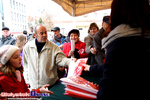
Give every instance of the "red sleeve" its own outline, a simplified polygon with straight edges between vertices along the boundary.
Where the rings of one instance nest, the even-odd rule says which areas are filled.
[[[32,91],[36,91],[36,93],[41,93],[40,90],[40,88],[36,88],[38,89],[32,89]]]
[[[15,93],[19,93],[22,92],[20,93],[28,92],[30,91],[26,88],[25,83],[21,84],[17,84],[17,80],[16,82],[12,77],[4,76],[2,76],[0,80],[0,85],[1,87],[0,91],[5,92],[11,93],[10,92]]]
[[[66,56],[67,58],[69,53],[67,43],[64,43],[63,50],[62,49],[63,52]]]
[[[78,52],[80,56],[80,58],[84,58],[88,57],[88,55],[85,51],[85,43],[83,42],[82,41],[80,46],[81,50],[80,48]]]
[[[1,85],[0,84],[0,94],[2,91]]]

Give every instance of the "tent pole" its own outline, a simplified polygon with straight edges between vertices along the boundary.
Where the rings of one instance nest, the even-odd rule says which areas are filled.
[[[76,28],[76,19],[75,19],[76,7],[75,8],[76,4],[75,1],[73,1],[72,6],[72,11],[73,23],[73,27]]]
[[[72,16],[75,16],[76,9],[75,5],[76,6],[75,0],[72,4]]]

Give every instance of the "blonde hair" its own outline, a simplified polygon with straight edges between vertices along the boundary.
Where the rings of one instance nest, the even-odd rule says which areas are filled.
[[[17,36],[16,41],[17,39],[16,46],[19,48],[20,52],[22,51],[24,46],[26,43],[27,39],[26,35],[22,34],[21,34]]]
[[[4,65],[0,64],[0,73],[1,71],[4,75],[9,76],[11,76],[16,77],[15,73],[17,69],[18,70],[22,73],[23,73],[23,66],[21,64],[21,67],[16,69],[17,68],[15,68],[11,66],[9,61]]]

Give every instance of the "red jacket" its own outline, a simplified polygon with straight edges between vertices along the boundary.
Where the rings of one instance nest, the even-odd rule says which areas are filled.
[[[79,41],[75,44],[75,48],[79,50],[78,52],[80,56],[80,58],[84,58],[88,57],[88,55],[85,51],[85,43],[80,41]],[[62,50],[68,58],[69,51],[71,50],[71,42],[67,43],[64,43],[63,50]]]
[[[12,93],[10,92],[15,93],[27,93],[25,92],[30,93],[30,90],[28,89],[23,76],[21,73],[22,79],[20,83],[15,77],[9,76],[4,75],[1,71],[0,73],[0,93],[3,92]],[[35,90],[37,93],[40,93],[39,88]]]

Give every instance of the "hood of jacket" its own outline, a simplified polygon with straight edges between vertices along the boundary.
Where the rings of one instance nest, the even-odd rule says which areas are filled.
[[[6,37],[2,36],[2,39],[5,40],[10,40],[12,38],[11,33],[10,35]]]
[[[60,42],[61,40],[61,38],[65,38],[65,36],[61,34],[60,33],[61,37],[58,37],[54,35],[54,39]]]

